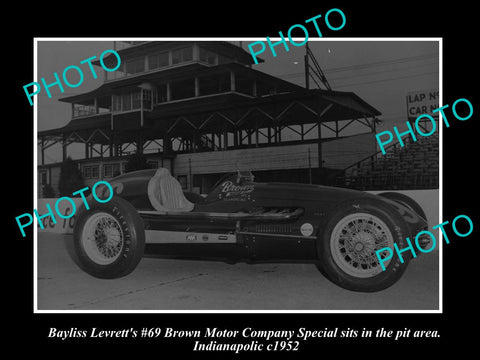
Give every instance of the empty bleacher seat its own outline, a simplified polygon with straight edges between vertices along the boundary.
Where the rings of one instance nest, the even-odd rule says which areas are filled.
[[[377,154],[370,157],[356,164],[349,169],[356,169],[348,173],[348,184],[344,183],[340,185],[354,188],[362,190],[399,189],[415,189],[438,188],[439,171],[439,138],[438,133],[435,133],[427,137],[418,137],[416,142],[408,141],[404,147],[394,146],[388,149],[385,155]],[[341,182],[341,178],[337,183]]]

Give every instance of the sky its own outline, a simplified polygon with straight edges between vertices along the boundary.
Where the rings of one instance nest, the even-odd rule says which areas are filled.
[[[353,92],[381,112],[380,119],[384,121],[377,131],[391,130],[393,126],[403,126],[406,120],[406,93],[419,90],[439,89],[439,42],[434,40],[420,41],[415,39],[401,40],[394,39],[375,41],[368,39],[343,40],[332,38],[310,39],[309,45],[333,90]],[[37,60],[37,79],[31,80],[39,82],[43,76],[48,84],[54,81],[54,71],[60,76],[65,68],[75,64],[84,70],[84,81],[76,88],[64,87],[64,93],[60,92],[58,85],[50,88],[52,98],[48,97],[44,90],[33,98],[38,104],[38,131],[65,126],[71,119],[71,105],[58,101],[59,98],[87,92],[100,86],[103,82],[103,71],[97,71],[98,76],[95,80],[85,65],[80,65],[80,61],[94,56],[98,58],[104,50],[113,49],[113,41],[54,41],[38,39]],[[268,73],[301,86],[305,86],[304,63],[305,46],[290,46],[288,53],[282,45],[275,47],[276,57],[267,49],[260,56],[265,61],[252,67],[257,70]],[[46,150],[46,163],[61,161],[61,146],[54,146]],[[84,151],[83,146],[70,145],[68,149],[73,158],[82,158]],[[242,47],[248,51],[248,46],[254,39],[243,39]],[[75,79],[73,70],[70,75],[72,84]]]

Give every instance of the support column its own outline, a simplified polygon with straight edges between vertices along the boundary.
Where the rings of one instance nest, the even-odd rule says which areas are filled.
[[[330,104],[326,106],[322,111],[320,108],[320,102],[317,96],[316,100],[317,106],[316,105],[317,117],[317,127],[318,137],[317,141],[318,145],[318,165],[319,169],[323,168],[323,164],[322,143],[322,134],[321,123],[321,119],[325,113],[329,111],[333,105],[334,104]]]
[[[171,101],[172,98],[171,93],[171,88],[170,83],[167,83],[166,86],[167,98],[167,102]]]
[[[309,60],[307,53],[306,55],[304,55],[305,73],[305,87],[308,91],[309,87],[309,64],[308,60]]]
[[[45,163],[45,156],[44,143],[44,139],[42,136],[41,143],[41,165],[44,165]]]
[[[62,161],[65,161],[67,157],[67,146],[65,136],[63,136],[62,145]]]
[[[192,145],[192,149],[194,153],[197,152],[197,145],[199,141],[200,137],[200,134],[196,131],[195,130],[193,134]]]
[[[113,135],[112,133],[109,143],[109,157],[113,157],[113,152],[114,148],[113,150],[114,144],[113,139]]]
[[[195,93],[195,97],[201,96],[200,95],[199,81],[198,77],[195,77],[194,80],[194,84],[195,90],[194,88]]]
[[[311,157],[311,152],[309,147],[308,150],[308,161],[309,177],[309,184],[312,184],[312,174]]]
[[[140,155],[143,154],[143,148],[144,142],[141,134],[139,134],[137,135],[136,148],[136,153]]]
[[[188,159],[189,168],[189,172],[188,187],[189,191],[192,192],[193,184],[193,178],[192,171],[191,158]]]
[[[318,152],[318,166],[320,170],[323,166],[322,162],[323,158],[322,149],[322,137],[321,124],[320,117],[318,117],[317,126],[317,130],[318,136],[317,140]]]
[[[224,144],[224,150],[227,150],[228,148],[228,131],[224,131],[223,135],[224,141],[223,140]]]
[[[165,155],[169,155],[172,151],[172,142],[170,137],[166,134],[165,134],[162,139],[163,145],[163,152]]]
[[[144,90],[142,89],[140,89],[140,127],[142,127],[143,129],[144,123]],[[132,104],[133,106],[133,101]]]
[[[237,148],[239,144],[238,141],[238,130],[236,129],[234,129],[233,134],[234,147]]]
[[[236,88],[235,75],[233,71],[230,71],[230,90],[231,92],[235,92],[236,90]]]

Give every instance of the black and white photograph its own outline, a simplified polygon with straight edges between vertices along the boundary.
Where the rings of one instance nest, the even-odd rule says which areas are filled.
[[[101,55],[90,61],[94,70],[77,66],[63,71],[63,82],[79,85],[72,89],[50,84],[51,97],[38,93],[38,210],[49,206],[59,210],[56,224],[45,217],[38,234],[37,309],[43,310],[439,310],[439,252],[432,227],[439,223],[439,138],[434,110],[439,107],[439,59],[441,42],[437,39],[311,41],[287,53],[254,60],[248,50],[248,39],[235,41],[194,39],[178,41],[37,41],[40,73],[53,73],[52,63],[72,64],[74,55],[83,61],[94,48]],[[376,141],[377,133],[395,134],[394,125],[404,133],[389,143]],[[396,255],[394,245],[405,249],[407,236],[415,244],[410,253]],[[417,131],[405,132],[407,118]],[[424,121],[414,121],[422,113],[432,114]],[[404,296],[412,292],[422,293],[419,297]],[[87,89],[87,77],[96,88]]]
[[[146,20],[154,14],[138,16],[123,14],[111,27],[106,13],[97,27],[48,30],[42,26],[22,38],[14,94],[21,112],[7,132],[20,143],[8,155],[15,194],[8,215],[18,255],[26,255],[16,277],[21,288],[18,305],[27,316],[14,327],[21,328],[34,321],[30,336],[41,344],[141,344],[192,355],[222,356],[255,355],[266,356],[316,354],[322,346],[417,344],[430,347],[474,336],[459,324],[473,304],[475,242],[477,235],[475,152],[476,95],[471,88],[474,82],[473,59],[465,44],[471,42],[472,16],[456,7],[448,20],[434,21],[445,9],[426,12],[409,3],[396,12],[386,5],[373,11],[338,4],[267,13],[222,9],[178,24],[159,13],[157,23]]]

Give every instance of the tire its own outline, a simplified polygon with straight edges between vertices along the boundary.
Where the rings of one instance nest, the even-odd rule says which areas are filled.
[[[125,276],[134,270],[143,256],[145,244],[145,234],[143,222],[135,208],[129,202],[115,195],[108,203],[89,202],[90,206],[88,210],[84,208],[79,212],[73,235],[75,252],[78,259],[78,264],[82,270],[95,277],[105,279],[113,279]]]
[[[327,222],[323,233],[319,235],[317,246],[318,255],[320,263],[316,266],[330,281],[343,288],[354,291],[369,292],[375,292],[388,288],[398,281],[404,272],[411,257],[411,253],[407,251],[402,254],[404,262],[402,263],[394,248],[395,242],[400,250],[408,246],[405,238],[408,236],[406,223],[399,214],[385,205],[371,200],[363,200],[340,207]],[[389,246],[393,254],[390,260],[383,261],[384,271],[377,256],[376,251]],[[383,259],[391,253],[386,250],[379,254]]]

